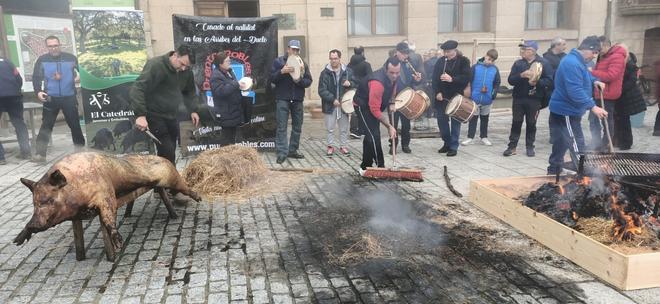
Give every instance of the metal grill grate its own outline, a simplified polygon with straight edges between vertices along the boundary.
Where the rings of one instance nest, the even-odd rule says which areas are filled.
[[[626,153],[618,153],[614,154],[585,154],[584,169],[586,175],[598,175],[623,176],[652,177],[660,178],[660,154]]]

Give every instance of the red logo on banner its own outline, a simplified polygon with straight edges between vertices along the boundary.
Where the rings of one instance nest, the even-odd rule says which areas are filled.
[[[210,53],[206,58],[204,65],[204,81],[202,84],[202,90],[206,91],[211,90],[210,79],[212,75],[213,63],[216,57],[216,53]],[[243,64],[244,66],[244,76],[251,76],[251,65],[249,61],[248,63],[249,56],[243,52],[239,51],[234,51],[226,50],[225,53],[230,58]]]

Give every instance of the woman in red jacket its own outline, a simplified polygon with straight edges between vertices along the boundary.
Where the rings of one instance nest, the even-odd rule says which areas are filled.
[[[607,37],[602,36],[598,38],[601,42],[601,51],[596,65],[592,71],[593,76],[606,84],[603,94],[605,110],[610,114],[607,118],[607,122],[609,126],[610,135],[614,134],[614,121],[613,121],[615,110],[615,101],[620,98],[623,80],[628,53],[627,47],[622,44],[615,44],[613,47]],[[590,113],[589,117],[591,136],[591,148],[595,150],[605,150],[608,144],[607,137],[603,132],[600,121],[597,117]],[[594,89],[594,97],[597,105],[600,106],[600,94],[599,89]]]

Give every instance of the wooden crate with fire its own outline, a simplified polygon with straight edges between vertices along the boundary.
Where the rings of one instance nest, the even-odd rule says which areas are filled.
[[[660,204],[658,200],[658,186],[657,181],[646,183],[635,180],[614,179],[606,176],[590,179],[586,177],[563,177],[557,182],[554,177],[543,176],[539,177],[521,177],[502,179],[480,180],[471,182],[469,199],[480,208],[497,217],[515,228],[577,264],[601,279],[622,290],[660,287],[660,246],[658,216]],[[603,233],[599,237],[583,228],[588,219],[598,219],[605,224],[598,227]]]

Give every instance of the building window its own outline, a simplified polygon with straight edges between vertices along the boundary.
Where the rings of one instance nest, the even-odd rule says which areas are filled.
[[[400,34],[400,0],[348,0],[348,25],[349,35],[393,35]]]
[[[567,0],[526,0],[526,29],[554,29],[562,27],[566,27],[567,4]]]
[[[438,32],[480,32],[485,31],[485,10],[486,6],[484,0],[438,0]]]

